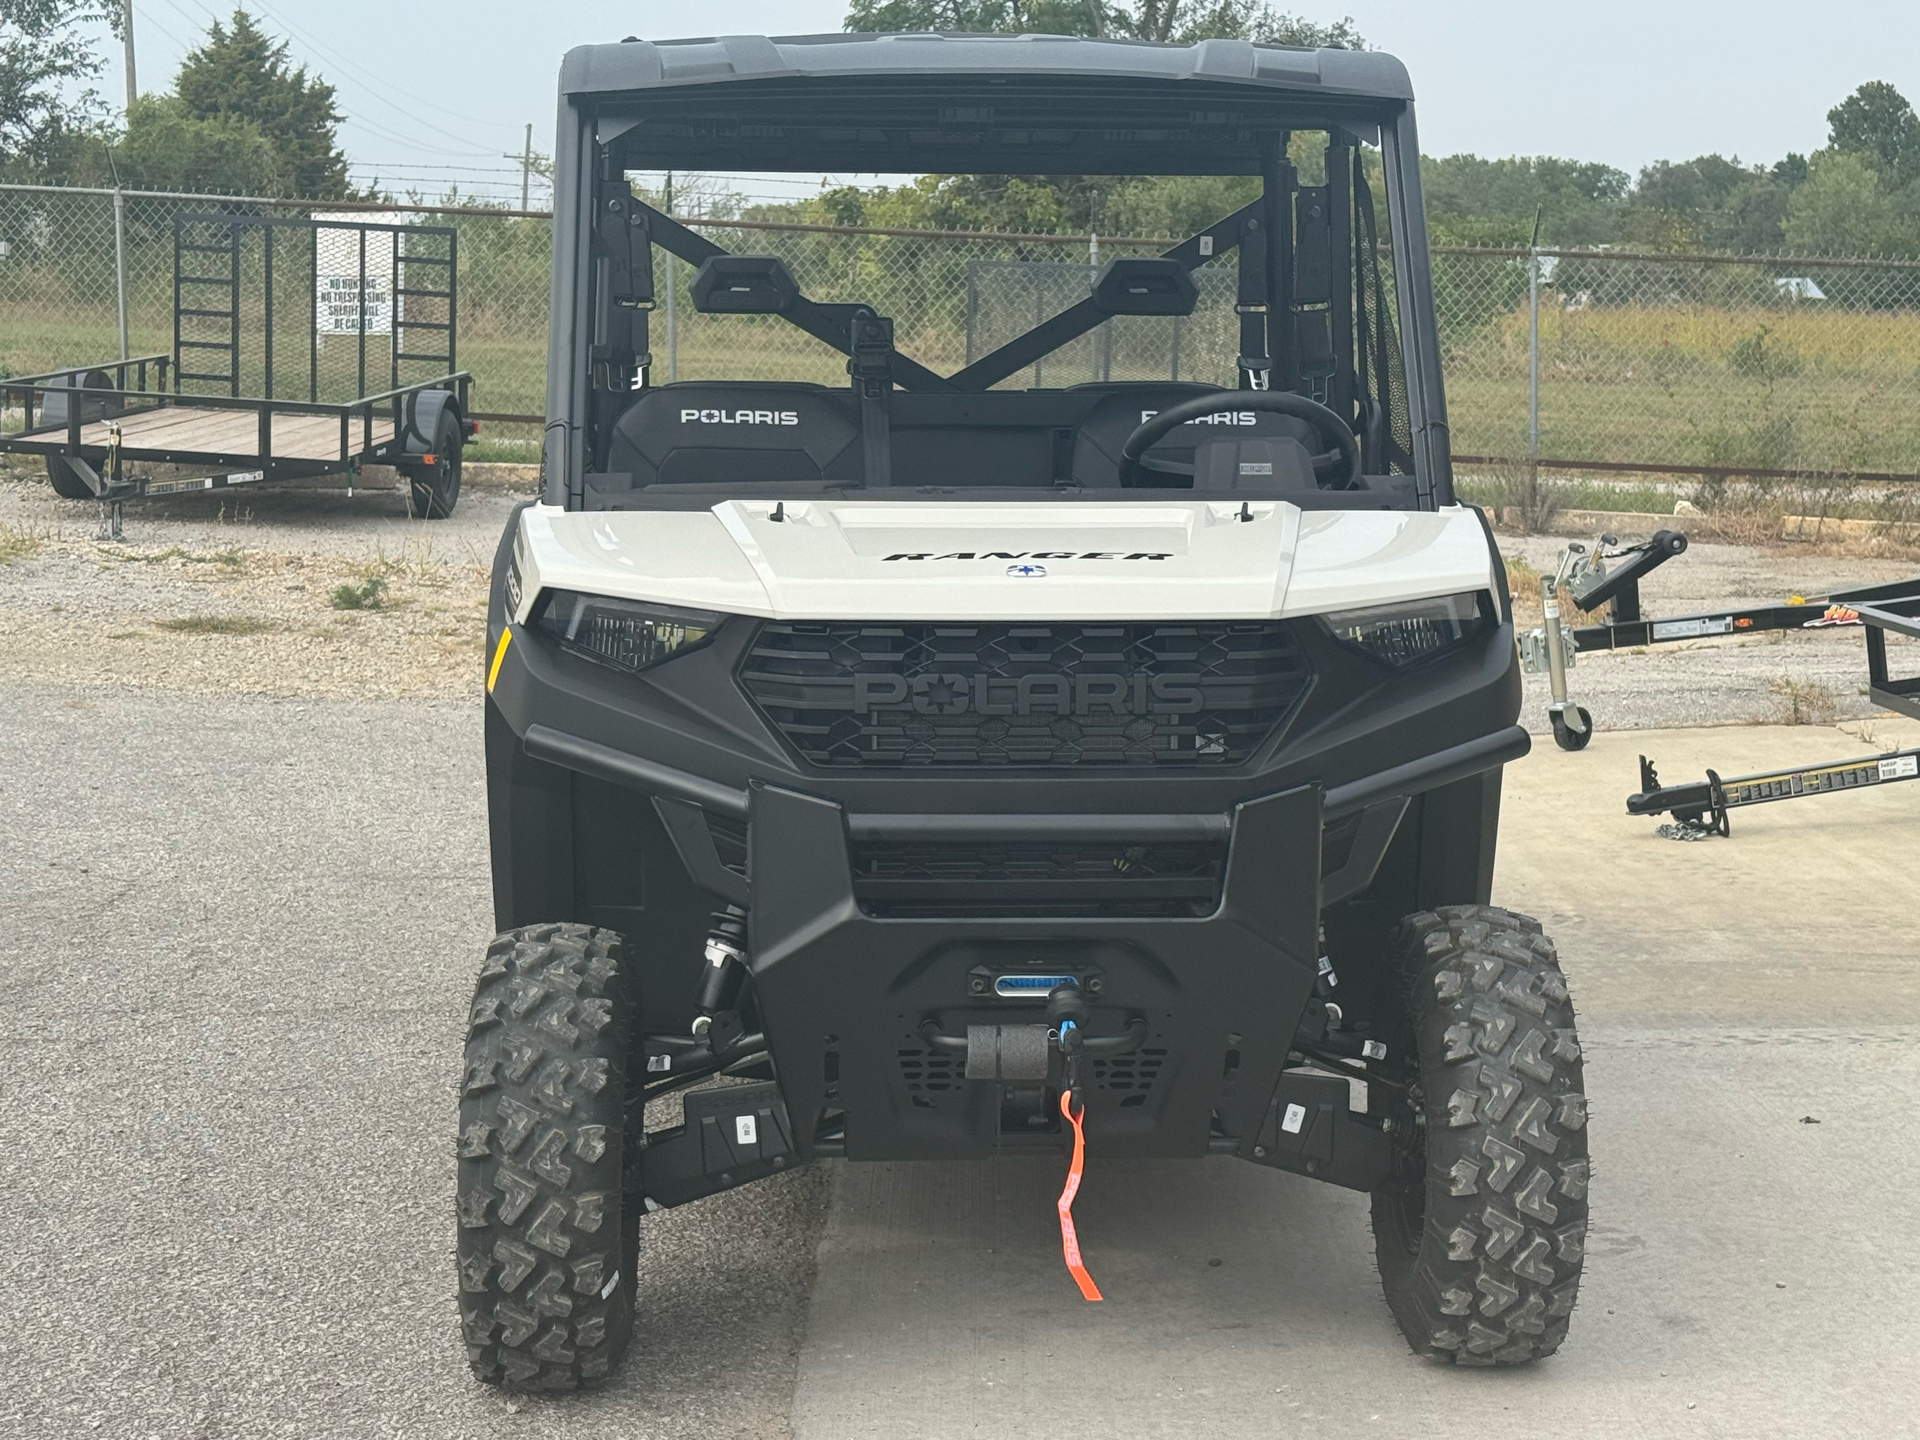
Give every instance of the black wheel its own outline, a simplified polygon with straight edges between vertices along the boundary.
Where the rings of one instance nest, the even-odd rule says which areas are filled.
[[[433,465],[416,464],[407,468],[406,473],[410,483],[410,510],[413,515],[428,519],[449,518],[457,504],[461,479],[461,454],[465,436],[458,419],[452,412],[443,410],[436,426],[432,453]]]
[[[1592,738],[1593,728],[1590,714],[1582,707],[1575,705],[1564,711],[1553,711],[1550,715],[1555,741],[1562,750],[1573,751],[1583,750]]]
[[[1578,1291],[1587,1223],[1589,1170],[1582,1064],[1573,1009],[1552,943],[1528,917],[1489,907],[1457,906],[1408,917],[1398,931],[1404,1001],[1394,1042],[1418,1057],[1418,1083],[1392,1108],[1395,1172],[1371,1197],[1376,1253],[1387,1301],[1412,1348],[1421,1355],[1463,1365],[1511,1365],[1550,1355],[1563,1343]]]
[[[628,1344],[633,1324],[638,1204],[628,1203],[627,1170],[638,1160],[624,1134],[629,1090],[644,1081],[627,1070],[629,1038],[640,1034],[635,992],[622,972],[619,936],[588,926],[551,924],[504,932],[490,944],[477,986],[466,1047],[458,1145],[458,1261],[462,1327],[474,1373],[481,1381],[521,1390],[568,1390],[606,1380]]]
[[[96,498],[93,492],[79,475],[59,455],[48,455],[45,460],[50,482],[56,494],[62,498],[73,500],[87,500]]]

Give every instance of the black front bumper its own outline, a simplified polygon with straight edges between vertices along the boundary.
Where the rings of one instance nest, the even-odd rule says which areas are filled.
[[[962,1057],[930,1046],[925,1030],[963,1036],[969,1024],[1035,1024],[1044,1020],[1041,1001],[979,995],[981,979],[1041,972],[1095,979],[1099,994],[1088,1033],[1115,1036],[1144,1019],[1145,1044],[1128,1055],[1088,1062],[1083,1084],[1089,1132],[1109,1156],[1203,1155],[1217,1136],[1252,1145],[1315,980],[1321,820],[1318,788],[1301,787],[1235,807],[1226,870],[1218,909],[1199,917],[875,917],[858,902],[848,858],[846,814],[831,800],[773,786],[755,786],[751,804],[751,925],[755,989],[797,1136],[842,1129],[849,1158],[977,1157],[1025,1145],[1056,1146],[1057,1120],[1044,1103],[1019,1107],[1015,1126],[1003,1124],[1001,1087],[965,1081]]]

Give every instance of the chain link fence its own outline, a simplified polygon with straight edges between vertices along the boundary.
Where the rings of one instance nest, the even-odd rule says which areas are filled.
[[[1436,249],[1432,260],[1454,448],[1464,466],[1775,477],[1818,475],[1882,481],[1920,476],[1920,263],[1869,259],[1669,255],[1606,251]],[[814,299],[865,302],[894,317],[900,349],[939,371],[958,369],[1085,294],[1090,275],[1112,255],[1156,253],[1169,239],[905,231],[687,220],[728,251],[779,255]],[[349,207],[130,192],[115,193],[0,185],[0,371],[23,374],[118,356],[122,311],[129,354],[170,352],[173,335],[173,220],[181,212],[242,209],[281,215],[341,214]],[[377,207],[404,224],[458,229],[458,367],[472,372],[477,412],[525,422],[489,426],[484,439],[530,449],[544,398],[550,236],[547,215],[480,208]],[[1231,258],[1198,271],[1201,302],[1191,318],[1120,317],[1005,381],[1010,387],[1166,377],[1231,383],[1237,343]],[[735,378],[845,383],[844,357],[773,317],[699,316],[688,301],[689,266],[659,252],[651,336],[656,380]]]

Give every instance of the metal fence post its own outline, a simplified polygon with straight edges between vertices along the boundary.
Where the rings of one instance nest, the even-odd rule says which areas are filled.
[[[113,204],[116,280],[117,316],[119,359],[124,361],[130,358],[126,260],[125,245],[124,197],[122,189],[116,184],[113,193]]]
[[[1541,212],[1537,207],[1528,249],[1528,459],[1525,492],[1526,522],[1530,527],[1539,511],[1539,271],[1540,267],[1539,236]]]
[[[670,253],[665,256],[665,271],[666,285],[665,308],[667,362],[667,378],[669,384],[677,382],[677,319],[676,314],[677,258]],[[669,171],[666,177],[664,200],[664,212],[671,216],[673,208],[673,172]]]
[[[677,287],[677,258],[669,254],[665,259],[665,276],[666,280],[665,313],[667,361],[667,379],[669,384],[677,382],[677,325],[675,292]]]

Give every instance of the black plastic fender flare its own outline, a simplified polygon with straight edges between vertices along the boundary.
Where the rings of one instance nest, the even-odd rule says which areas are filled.
[[[402,433],[402,457],[422,456],[433,452],[438,425],[442,414],[451,409],[457,424],[461,419],[458,399],[453,391],[436,388],[413,392],[405,400]]]

